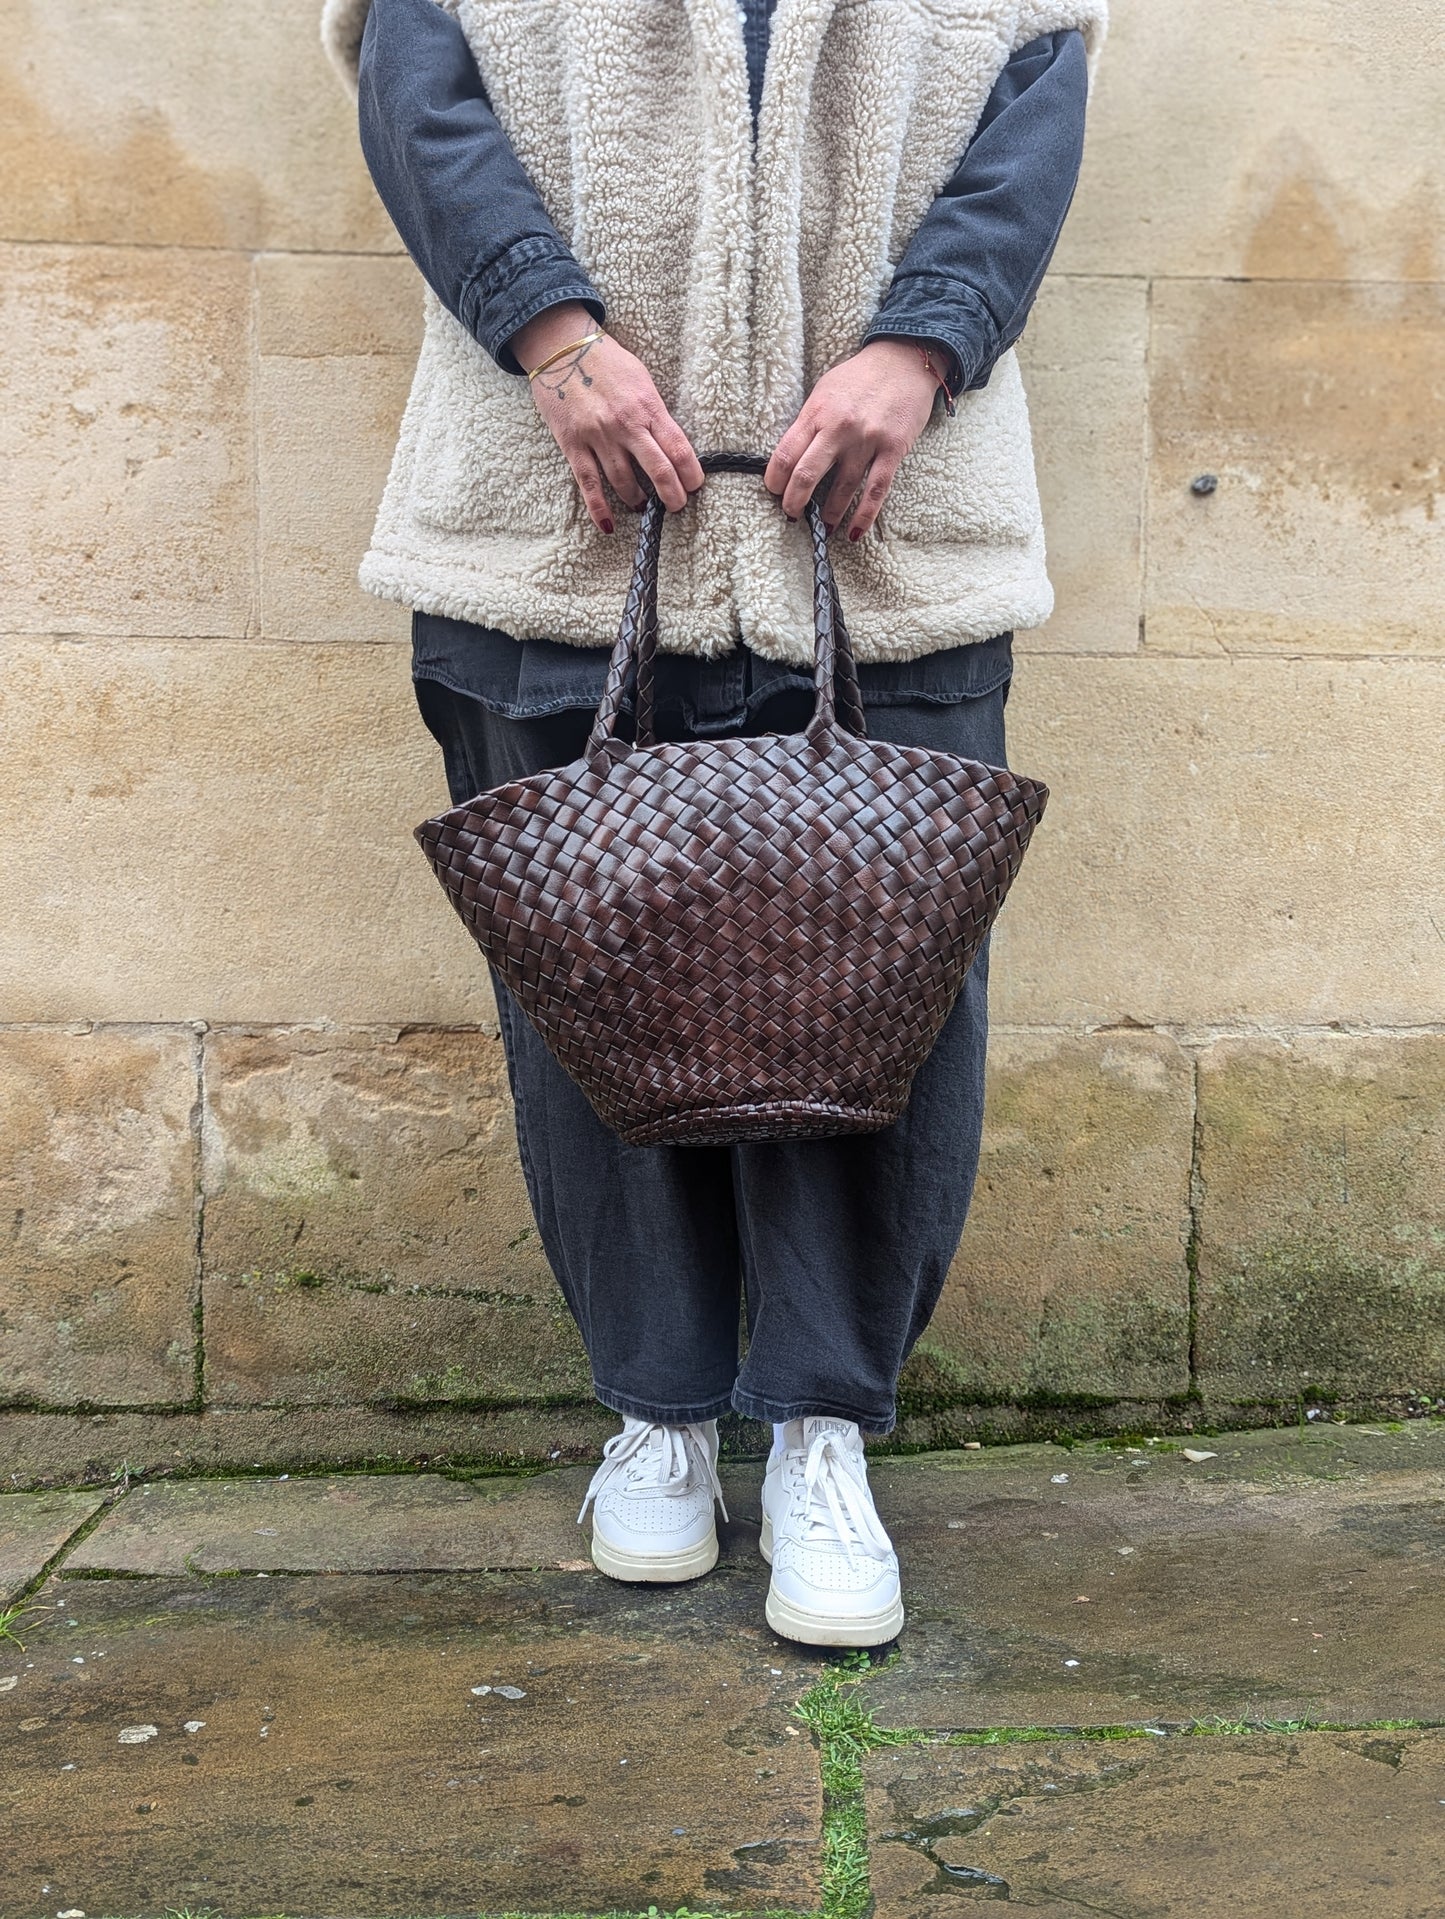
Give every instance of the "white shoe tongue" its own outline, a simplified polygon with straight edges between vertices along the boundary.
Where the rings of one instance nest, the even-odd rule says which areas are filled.
[[[833,1417],[819,1416],[804,1418],[804,1443],[809,1444],[822,1433],[831,1433],[842,1439],[856,1443],[859,1437],[858,1428],[854,1423]]]

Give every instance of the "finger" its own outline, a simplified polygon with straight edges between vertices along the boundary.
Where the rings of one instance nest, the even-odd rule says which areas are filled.
[[[695,492],[703,485],[705,477],[696,453],[689,439],[670,414],[664,410],[660,419],[652,428],[653,437],[672,465],[687,492]]]
[[[783,510],[791,520],[800,518],[815,490],[833,464],[838,451],[832,437],[819,432],[815,434],[793,464],[792,472],[782,496]]]
[[[842,455],[838,462],[834,480],[828,491],[822,507],[823,518],[830,534],[834,531],[847,514],[866,477],[868,460],[863,452],[851,450]]]
[[[874,457],[862,495],[848,527],[849,541],[858,541],[870,530],[889,491],[901,463],[901,456],[892,453],[879,454]]]
[[[670,511],[677,511],[687,504],[688,491],[674,464],[650,432],[641,432],[629,438],[629,451],[651,481],[665,508]]]
[[[812,439],[815,430],[810,413],[806,405],[775,446],[764,475],[765,486],[776,495],[782,496],[791,478],[796,461]]]
[[[614,527],[610,505],[606,497],[597,463],[592,453],[585,448],[567,455],[589,517],[603,534],[612,534]]]
[[[613,439],[600,439],[593,444],[592,449],[614,493],[629,507],[639,511],[646,502],[646,492],[640,483],[625,446]]]

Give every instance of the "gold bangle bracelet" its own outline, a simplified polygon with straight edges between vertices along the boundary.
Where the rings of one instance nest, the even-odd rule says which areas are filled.
[[[582,338],[563,347],[548,356],[527,374],[529,382],[569,354],[595,343],[604,337],[604,333],[599,329],[594,329]]]

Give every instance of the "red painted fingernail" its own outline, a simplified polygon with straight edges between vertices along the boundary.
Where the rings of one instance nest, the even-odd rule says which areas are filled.
[[[786,513],[785,517],[790,524],[797,524],[797,516]]]
[[[831,536],[836,530],[838,522],[829,522],[825,521],[825,529],[828,536]]]
[[[855,542],[861,539],[864,535],[864,529],[855,527],[849,530],[849,541]]]
[[[604,518],[600,523],[602,531],[606,534],[612,534],[614,530],[614,522],[609,518]]]

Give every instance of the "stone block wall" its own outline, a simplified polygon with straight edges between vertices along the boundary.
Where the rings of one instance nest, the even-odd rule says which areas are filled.
[[[540,1253],[516,1166],[499,1044],[482,969],[408,837],[443,797],[440,767],[410,703],[406,614],[363,597],[353,583],[419,337],[419,284],[366,180],[348,107],[321,57],[310,0],[202,8],[190,0],[0,0],[0,219],[3,705],[0,998],[0,1398],[12,1423],[282,1410],[413,1417],[585,1406],[586,1367]],[[1077,205],[1025,343],[1060,606],[1047,628],[1023,638],[1010,713],[1012,758],[1054,787],[1052,810],[999,931],[989,1131],[975,1212],[941,1311],[911,1366],[905,1438],[1047,1421],[1264,1416],[1301,1400],[1408,1403],[1445,1390],[1445,551],[1438,511],[1445,434],[1441,24],[1435,0],[1117,1]],[[254,1446],[286,1450],[284,1416]]]

